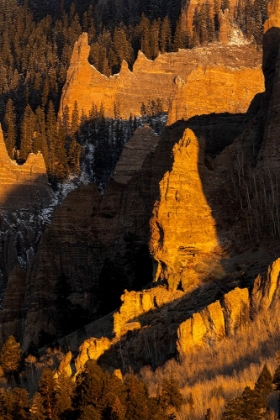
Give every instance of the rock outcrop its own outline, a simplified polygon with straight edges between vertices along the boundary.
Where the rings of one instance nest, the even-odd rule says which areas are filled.
[[[128,331],[141,328],[141,324],[137,320],[140,316],[151,310],[157,309],[162,306],[182,297],[183,292],[178,290],[172,291],[162,286],[161,286],[140,292],[131,291],[131,292],[126,291],[121,297],[122,304],[119,311],[115,312],[114,317],[114,335],[118,338],[127,333]]]
[[[115,329],[120,319],[124,321],[130,319],[135,321],[124,324],[124,331],[110,339],[108,337],[92,338],[87,340],[80,346],[78,355],[75,361],[75,374],[79,373],[89,359],[98,360],[102,366],[112,369],[120,369],[125,373],[132,365],[136,370],[147,364],[157,366],[176,354],[181,358],[215,345],[224,339],[234,337],[242,331],[246,332],[250,326],[252,330],[262,317],[270,317],[279,312],[279,289],[274,287],[279,284],[280,270],[280,259],[276,259],[269,267],[267,271],[257,277],[253,283],[253,287],[245,288],[235,287],[217,300],[214,295],[222,288],[217,281],[203,287],[188,295],[177,291],[177,295],[161,287],[140,292],[126,292],[122,298],[123,302],[119,312],[114,313]],[[159,306],[152,304],[153,296],[161,299]],[[229,283],[226,287],[231,288],[234,283]],[[67,364],[66,359],[63,364],[65,370]],[[144,297],[145,303],[140,302]]]
[[[104,75],[99,73],[88,61],[89,49],[87,33],[83,33],[75,44],[65,85],[63,89],[60,107],[61,117],[67,105],[70,117],[76,100],[79,110],[88,115],[94,103],[99,109],[102,103],[106,116],[114,118],[116,108],[118,115],[127,120],[130,116],[141,116],[144,107],[151,106],[152,102],[166,112],[169,108],[170,102],[174,95],[176,88],[176,80],[187,80],[187,76],[199,66],[205,67],[214,63],[217,68],[221,66],[238,70],[241,66],[247,69],[248,74],[252,71],[249,77],[250,81],[257,77],[256,83],[252,92],[250,83],[245,101],[246,105],[242,107],[242,111],[248,104],[248,98],[251,93],[251,100],[256,93],[256,85],[260,82],[261,72],[259,68],[261,61],[261,54],[254,46],[233,46],[211,45],[207,48],[197,48],[190,50],[182,50],[172,53],[159,54],[155,60],[148,60],[140,51],[131,72],[126,63],[123,63],[119,73],[108,78]],[[236,83],[242,83],[242,72],[235,71]],[[257,89],[258,92],[262,89],[261,84]],[[239,103],[243,100],[240,93]],[[218,92],[223,92],[222,87]],[[203,114],[198,109],[197,113]]]
[[[206,199],[201,180],[202,171],[210,173],[203,176],[211,178],[211,173],[204,164],[203,144],[201,144],[191,130],[187,129],[183,134],[182,139],[174,146],[173,151],[174,160],[172,170],[166,172],[160,184],[160,195],[159,202],[154,205],[154,215],[150,223],[151,229],[150,250],[153,257],[158,263],[157,279],[168,279],[169,286],[176,289],[180,283],[185,290],[198,284],[199,278],[205,274],[205,268],[209,263],[209,272],[214,270],[219,271],[218,267],[215,267],[215,255],[219,254],[219,242],[216,230],[216,223]],[[204,271],[201,266],[197,271],[196,267],[203,264]]]
[[[181,324],[178,330],[177,350],[180,356],[185,355],[195,347],[204,346],[227,337],[233,336],[237,330],[245,329],[249,319],[249,309],[250,303],[248,289],[244,289],[236,288],[224,296],[221,302],[219,301],[214,302],[198,313],[194,313],[191,317]]]
[[[205,68],[199,66],[189,74],[185,81],[177,84],[177,89],[168,114],[168,123],[169,125],[179,120],[187,120],[196,115],[228,112],[233,114],[240,113],[246,113],[252,100],[256,94],[264,91],[264,78],[260,66],[253,68],[233,68],[218,66],[209,66]]]

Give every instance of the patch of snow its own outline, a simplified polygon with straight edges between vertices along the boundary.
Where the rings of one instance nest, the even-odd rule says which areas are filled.
[[[250,44],[250,41],[244,37],[242,31],[238,28],[233,28],[230,39],[228,43],[230,45],[232,45],[241,46]]]

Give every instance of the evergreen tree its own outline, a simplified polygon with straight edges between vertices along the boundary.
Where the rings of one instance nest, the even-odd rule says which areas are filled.
[[[146,57],[150,59],[152,58],[151,43],[151,39],[150,22],[148,18],[143,14],[139,25],[141,29],[141,42],[140,40],[141,45],[140,46],[141,50]]]
[[[273,388],[272,380],[272,376],[266,364],[265,364],[259,376],[254,388],[264,399],[267,399],[268,395],[272,392]]]
[[[169,379],[165,378],[163,380],[162,387],[162,391],[160,399],[161,401],[161,405],[166,408],[170,406],[174,407],[175,409],[179,409],[183,403],[183,398],[181,393],[179,387],[178,383],[173,376],[172,374]],[[193,401],[192,397],[191,395],[191,400],[193,404]]]
[[[66,414],[72,411],[72,398],[74,391],[74,383],[72,378],[68,377],[64,371],[59,376],[57,380],[55,391],[54,402],[55,400],[54,411],[55,415],[61,418],[68,415]]]
[[[125,379],[125,386],[127,390],[126,413],[126,417],[132,420],[150,420],[149,404],[148,403],[149,399],[147,386],[141,381],[137,380],[136,376],[131,372]]]
[[[238,397],[228,402],[225,407],[225,410],[222,415],[221,420],[240,420],[244,418],[243,415],[243,399],[242,397]]]
[[[49,156],[48,152],[48,148],[46,130],[46,125],[44,112],[42,108],[38,107],[36,110],[35,115],[35,130],[33,142],[33,151],[36,153],[41,152],[43,155],[46,166],[47,168],[49,160],[48,157]]]
[[[54,415],[55,399],[55,391],[56,385],[54,377],[54,374],[51,369],[47,368],[43,368],[42,372],[38,387],[38,390],[42,398],[42,403],[44,410],[43,414],[48,418],[46,419],[52,419]]]
[[[18,372],[20,368],[22,359],[22,352],[19,342],[18,344],[13,336],[9,336],[2,348],[0,354],[0,362],[5,374],[10,375],[14,374]]]
[[[39,392],[38,392],[34,394],[34,395],[31,402],[30,413],[30,419],[33,420],[46,420],[46,415],[44,414],[45,410],[43,404],[43,398]]]
[[[128,39],[127,28],[122,24],[114,29],[113,38],[113,43],[114,47],[113,51],[117,61],[116,62],[117,68],[115,68],[115,72],[119,70],[120,67],[123,60],[127,62],[129,66],[132,66],[133,60],[133,50],[131,44]],[[111,68],[114,61],[114,57],[111,57],[110,64]]]
[[[243,404],[243,416],[245,419],[252,420],[263,420],[264,415],[267,407],[267,403],[265,399],[263,397],[258,391],[250,389],[249,387],[245,387],[245,388],[242,394]]]
[[[21,124],[20,141],[21,141],[20,146],[20,155],[21,159],[26,160],[28,156],[33,150],[33,145],[35,129],[35,116],[30,106],[28,105],[27,105],[24,112]]]
[[[71,121],[71,135],[74,136],[74,135],[78,134],[79,129],[80,125],[79,111],[77,101],[75,101],[74,104],[72,112]]]
[[[161,23],[159,38],[159,40],[160,52],[163,53],[171,51],[172,45],[172,39],[171,26],[170,21],[168,16],[167,15]],[[180,48],[180,47],[181,46],[177,47]]]
[[[5,140],[8,153],[11,158],[14,159],[15,155],[16,143],[16,117],[12,99],[10,97],[7,102],[3,124],[3,129],[5,136]]]
[[[94,360],[88,360],[85,365],[84,370],[77,379],[77,386],[75,394],[75,406],[80,412],[82,416],[87,415],[87,411],[94,411],[96,416],[100,414],[103,408],[103,401],[104,379],[104,375],[101,369]]]

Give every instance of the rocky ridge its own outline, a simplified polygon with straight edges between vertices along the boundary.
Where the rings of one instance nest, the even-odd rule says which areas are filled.
[[[233,99],[236,103],[223,111],[231,112],[234,108],[235,112],[243,112],[256,93],[263,90],[263,80],[260,66],[261,60],[261,54],[253,45],[229,46],[220,44],[188,50],[182,50],[172,53],[159,54],[155,60],[148,60],[140,50],[131,72],[126,62],[123,62],[119,74],[108,77],[98,72],[88,61],[89,49],[87,33],[83,33],[75,44],[65,85],[63,89],[60,107],[60,115],[62,116],[68,106],[70,118],[76,101],[80,111],[88,115],[94,103],[98,108],[102,105],[106,116],[112,118],[117,114],[123,119],[127,119],[131,116],[139,116],[153,103],[163,111],[167,112],[176,90],[177,83],[186,80],[190,91],[196,89],[199,77],[203,78],[201,84],[208,82],[209,94],[211,90],[209,77],[204,75],[205,69],[212,75],[215,71],[216,80],[219,81],[219,72],[220,70],[223,83],[228,78],[230,87],[234,90]],[[243,103],[242,88],[238,95],[238,85],[243,86],[244,82],[245,71],[241,67],[247,70],[246,75],[250,80]],[[219,87],[219,96],[225,95],[224,106],[229,105],[228,95],[222,84],[216,83],[215,88]],[[198,110],[197,113],[202,114],[209,112],[207,108]],[[216,70],[212,69],[214,62]],[[199,106],[203,105],[202,101]]]
[[[276,259],[262,275],[258,275],[250,288],[235,287],[218,299],[214,298],[221,286],[216,282],[206,285],[189,295],[179,291],[171,292],[165,288],[161,287],[140,292],[126,292],[122,297],[123,303],[119,311],[114,314],[114,322],[113,326],[115,333],[113,337],[88,338],[80,347],[78,355],[75,359],[75,365],[71,364],[73,357],[71,352],[67,354],[61,365],[71,375],[79,373],[89,359],[99,360],[102,365],[107,368],[127,371],[132,364],[136,370],[147,364],[154,366],[160,364],[170,357],[184,358],[189,354],[216,343],[226,338],[234,337],[236,333],[249,327],[254,328],[254,324],[264,317],[268,318],[279,311],[279,304],[278,287],[280,271],[280,259]],[[73,337],[69,336],[66,340],[71,347]],[[230,289],[233,283],[223,287]],[[66,344],[61,341],[62,346]]]

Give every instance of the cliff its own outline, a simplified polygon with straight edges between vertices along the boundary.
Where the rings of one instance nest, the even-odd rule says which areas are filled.
[[[49,220],[49,214],[54,203],[53,194],[48,182],[44,160],[41,154],[30,154],[27,160],[22,166],[9,158],[5,144],[2,129],[0,129],[0,247],[1,260],[0,265],[0,291],[3,301],[0,315],[1,325],[1,339],[7,338],[13,330],[15,336],[20,337],[20,312],[25,293],[25,270],[32,262],[38,241],[46,224]]]
[[[25,164],[19,165],[14,161],[9,158],[6,148],[2,130],[0,127],[0,203],[1,209],[19,209],[19,200],[21,203],[22,207],[28,206],[30,201],[35,200],[36,196],[41,193],[41,199],[49,200],[48,187],[45,163],[41,152],[36,155],[30,154]],[[13,193],[14,190],[18,190],[16,197]]]
[[[91,319],[117,307],[123,288],[138,288],[152,280],[152,263],[148,252],[149,218],[152,198],[148,181],[151,170],[150,166],[144,166],[144,162],[153,154],[159,138],[150,127],[143,127],[136,130],[134,135],[124,148],[123,154],[116,167],[114,175],[102,196],[94,184],[80,187],[70,193],[55,212],[51,226],[46,229],[38,248],[33,266],[27,273],[26,298],[23,306],[26,319],[24,323],[24,346],[27,346],[31,339],[38,343],[41,330],[49,335],[53,334],[61,335],[82,326]],[[72,306],[73,322],[65,325],[64,318],[69,316],[59,300],[59,293],[61,289],[65,290],[66,303]],[[83,317],[76,315],[80,312],[84,313]],[[111,289],[111,299],[107,294]]]
[[[217,66],[209,66],[205,68],[199,66],[189,74],[185,81],[181,81],[177,84],[177,88],[168,114],[168,124],[170,125],[181,119],[186,120],[196,115],[228,112],[233,114],[238,113],[246,113],[247,110],[254,96],[259,93],[264,91],[264,81],[263,74],[260,67],[250,68],[232,68]],[[194,96],[193,92],[196,92]]]
[[[102,103],[106,116],[114,117],[115,109],[123,119],[127,119],[131,116],[140,116],[143,111],[143,106],[147,107],[153,102],[161,107],[163,111],[167,111],[176,89],[176,82],[181,79],[185,81],[194,70],[194,78],[202,75],[202,83],[206,82],[203,73],[195,72],[197,66],[207,67],[213,65],[217,66],[217,73],[220,66],[222,67],[222,78],[224,72],[235,74],[234,83],[243,86],[242,78],[246,74],[241,72],[240,67],[247,69],[247,75],[251,81],[247,89],[245,104],[240,104],[242,97],[240,90],[238,105],[234,107],[242,113],[255,93],[262,90],[261,71],[259,67],[261,62],[261,53],[252,46],[241,46],[211,45],[207,48],[197,48],[190,50],[182,50],[172,53],[159,54],[155,60],[148,60],[140,51],[131,71],[124,61],[119,74],[107,77],[99,73],[88,61],[89,50],[87,33],[83,33],[74,47],[65,85],[63,89],[60,107],[60,117],[68,106],[70,118],[76,100],[80,113],[83,111],[88,116],[94,103],[99,109]],[[221,84],[219,91],[222,96],[225,91]],[[231,112],[232,107],[226,110]],[[199,109],[198,113],[203,113]]]
[[[216,255],[221,253],[217,236],[215,219],[212,215],[212,211],[205,197],[201,180],[201,171],[204,171],[204,177],[212,177],[211,172],[205,167],[201,150],[202,146],[191,130],[187,129],[183,134],[182,139],[173,147],[173,162],[172,169],[166,173],[160,183],[160,197],[159,202],[155,203],[153,216],[150,222],[151,229],[150,250],[153,257],[158,263],[156,279],[168,279],[169,286],[176,289],[180,283],[184,290],[197,284],[205,269],[196,270],[195,267],[202,264],[209,267],[209,271],[216,270],[218,275],[219,268],[215,266]]]

